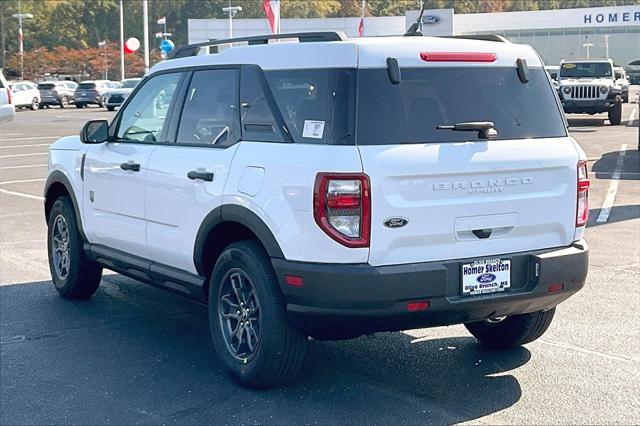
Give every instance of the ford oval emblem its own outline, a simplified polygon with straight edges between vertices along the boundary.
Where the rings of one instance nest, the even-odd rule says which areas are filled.
[[[440,17],[436,15],[427,15],[422,18],[422,20],[423,24],[430,25],[436,24],[440,22]]]
[[[495,281],[496,277],[494,274],[486,273],[477,277],[476,280],[480,283],[489,283]]]
[[[409,221],[405,218],[401,217],[393,217],[386,219],[384,222],[384,226],[390,228],[397,228],[405,226],[408,222]]]

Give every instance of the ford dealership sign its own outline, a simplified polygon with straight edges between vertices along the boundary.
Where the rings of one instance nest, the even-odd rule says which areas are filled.
[[[436,15],[426,15],[422,17],[422,23],[426,25],[431,25],[436,24],[440,22],[440,17]]]

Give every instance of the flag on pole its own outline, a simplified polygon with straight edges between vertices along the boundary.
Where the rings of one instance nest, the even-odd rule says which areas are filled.
[[[359,37],[363,37],[364,35],[364,16],[360,21],[358,27],[358,33]]]
[[[263,6],[271,28],[274,34],[278,34],[280,31],[280,0],[264,0]]]
[[[164,17],[162,17],[157,20],[157,24],[160,25],[165,25],[166,23],[166,16]]]

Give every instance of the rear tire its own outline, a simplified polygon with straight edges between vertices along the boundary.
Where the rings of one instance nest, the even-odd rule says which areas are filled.
[[[38,110],[39,108],[40,101],[36,98],[33,98],[31,103],[30,108],[33,111]]]
[[[621,124],[622,114],[622,104],[621,102],[617,102],[613,108],[608,111],[608,117],[611,124],[612,125],[619,125]]]
[[[79,230],[74,208],[71,199],[67,196],[62,196],[55,201],[48,218],[48,256],[51,275],[54,286],[61,296],[68,299],[87,299],[95,293],[101,281],[102,267],[86,257],[83,247],[84,242]]]
[[[245,387],[254,388],[266,388],[276,386],[293,378],[301,367],[306,349],[306,337],[287,322],[286,307],[277,279],[265,250],[258,241],[242,241],[230,245],[221,255],[216,263],[211,277],[209,293],[209,326],[216,353],[232,377]]]
[[[76,108],[81,109],[86,105],[83,104],[77,103],[75,104]]]
[[[488,320],[464,324],[468,331],[481,342],[490,347],[498,349],[502,349],[514,347],[529,343],[541,337],[548,328],[552,321],[555,313],[555,307],[546,311],[537,311],[532,313],[519,315],[509,316],[498,322],[493,322]]]

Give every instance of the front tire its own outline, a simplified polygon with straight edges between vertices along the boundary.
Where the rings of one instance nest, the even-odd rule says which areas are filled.
[[[84,108],[85,104],[77,103],[75,104],[76,108],[80,109]]]
[[[63,298],[72,299],[87,299],[95,293],[101,281],[102,267],[98,264],[88,259],[83,250],[83,239],[80,234],[73,204],[69,196],[62,196],[55,201],[48,218],[48,258],[53,283],[56,289]]]
[[[493,348],[500,349],[510,348],[529,343],[541,337],[548,328],[552,321],[555,313],[555,307],[546,311],[537,311],[532,313],[510,316],[500,320],[488,320],[464,324],[468,331],[481,342],[486,345]]]
[[[620,125],[622,120],[622,102],[617,102],[613,108],[608,111],[608,117],[611,124],[612,125]]]
[[[33,98],[31,103],[30,108],[33,112],[34,111],[39,109],[40,102],[37,98]]]
[[[113,106],[108,106],[106,107],[108,111],[114,111],[115,109],[115,107]]]
[[[216,263],[211,277],[209,293],[209,326],[216,353],[231,376],[244,386],[251,388],[266,388],[276,386],[293,378],[301,367],[306,349],[306,337],[288,323],[286,313],[286,305],[280,290],[277,279],[265,250],[257,241],[242,241],[230,245],[221,255]]]

